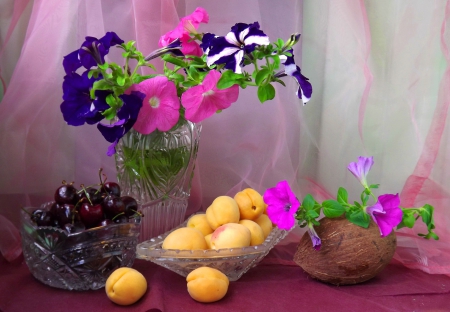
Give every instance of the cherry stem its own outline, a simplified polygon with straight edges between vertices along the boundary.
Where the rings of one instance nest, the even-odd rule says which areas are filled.
[[[113,222],[118,216],[123,215],[126,213],[122,212],[118,214],[111,219]]]

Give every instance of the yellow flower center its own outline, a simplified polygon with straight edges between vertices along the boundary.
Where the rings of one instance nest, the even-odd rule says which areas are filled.
[[[213,90],[209,90],[209,91],[203,93],[203,96],[209,96],[214,94],[215,92]]]
[[[155,97],[150,98],[149,103],[149,104],[152,108],[156,108],[159,107],[160,102],[159,98],[158,98],[154,96]]]

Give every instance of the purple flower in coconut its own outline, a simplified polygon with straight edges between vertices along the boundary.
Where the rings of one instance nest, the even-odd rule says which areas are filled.
[[[226,36],[214,36],[210,34],[207,35],[202,42],[202,50],[207,51],[207,65],[210,66],[214,64],[225,64],[224,68],[232,70],[236,73],[242,73],[241,67],[243,66],[244,60],[244,55],[249,54],[259,45],[267,45],[270,43],[267,35],[259,29],[259,22],[255,22],[252,24],[238,23],[234,25]]]
[[[69,125],[78,126],[85,124],[94,124],[103,119],[103,115],[101,113],[110,107],[105,100],[107,95],[112,92],[106,91],[101,91],[99,90],[95,92],[96,97],[93,101],[90,96],[90,90],[96,79],[92,77],[88,78],[87,70],[81,75],[74,73],[69,74],[64,77],[63,86],[63,102],[60,107],[64,119]]]
[[[348,169],[360,182],[365,188],[368,188],[366,177],[372,166],[374,164],[373,157],[365,157],[359,156],[357,162],[353,162],[348,165]]]
[[[122,44],[124,41],[118,37],[116,33],[112,32],[107,32],[102,38],[98,39],[94,37],[85,37],[85,40],[79,49],[72,52],[64,57],[63,62],[63,66],[65,70],[66,74],[72,73],[82,66],[89,70],[92,67],[96,66],[105,62],[104,58],[109,52],[110,47],[113,46]]]
[[[302,75],[300,67],[296,65],[294,60],[293,49],[288,50],[293,56],[286,56],[284,61],[284,57],[281,57],[282,62],[284,65],[284,72],[279,73],[274,76],[278,77],[282,77],[287,75],[295,78],[298,84],[297,97],[302,100],[304,106],[310,99],[312,94],[312,86],[308,78]]]
[[[132,128],[136,121],[141,107],[143,103],[143,99],[145,98],[145,94],[137,91],[132,91],[131,94],[124,94],[118,97],[122,98],[123,103],[122,107],[118,110],[117,115],[118,121],[110,125],[106,125],[99,123],[97,124],[97,128],[108,142],[112,143],[109,147],[107,153],[108,156],[112,156],[115,152],[115,147],[120,139]]]
[[[290,230],[295,224],[295,218],[296,212],[300,204],[294,193],[291,190],[289,185],[287,181],[280,181],[275,187],[267,189],[263,196],[264,202],[268,205],[267,210],[267,214],[271,221],[275,224],[281,229]]]
[[[366,207],[366,212],[371,215],[374,221],[378,226],[380,230],[381,237],[384,237],[390,234],[393,228],[399,224],[402,220],[403,213],[400,207],[400,199],[398,194],[386,194],[378,197],[377,203],[372,206]]]
[[[320,250],[321,246],[321,240],[317,233],[316,232],[312,224],[308,224],[308,233],[310,236],[312,241],[313,247],[316,250]]]

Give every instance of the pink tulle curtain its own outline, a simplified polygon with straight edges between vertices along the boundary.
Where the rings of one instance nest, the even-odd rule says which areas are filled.
[[[37,205],[50,197],[62,179],[79,183],[95,183],[97,171],[101,166],[112,179],[115,175],[114,160],[105,155],[107,145],[94,126],[70,127],[63,122],[59,109],[63,71],[61,64],[62,57],[80,46],[86,35],[100,37],[107,31],[115,31],[125,41],[136,40],[139,49],[145,54],[156,48],[160,36],[175,27],[180,17],[190,13],[199,5],[210,13],[210,22],[198,29],[224,35],[234,23],[259,21],[262,29],[272,38],[287,38],[292,32],[302,32],[301,44],[294,52],[304,75],[310,78],[314,88],[313,99],[304,108],[295,96],[296,82],[288,79],[286,88],[278,86],[275,100],[260,105],[252,89],[241,90],[239,100],[228,109],[204,122],[189,212],[206,208],[216,196],[235,193],[245,187],[252,187],[262,192],[283,179],[288,180],[300,198],[310,192],[320,200],[335,195],[339,186],[345,186],[356,200],[361,187],[345,167],[361,155],[374,157],[375,163],[368,177],[370,183],[381,183],[379,193],[400,193],[403,206],[418,207],[428,203],[434,206],[437,231],[441,241],[426,241],[415,234],[425,231],[422,227],[399,231],[396,258],[408,266],[429,272],[450,274],[450,248],[447,242],[450,235],[450,172],[448,163],[449,135],[447,118],[450,101],[450,17],[450,1],[398,0],[361,1],[356,0],[300,1],[205,1],[116,1],[110,0],[38,1],[8,1],[6,17],[1,16],[0,74],[7,88],[0,109],[0,214],[17,226],[19,206]],[[110,60],[120,62],[119,51],[112,51]],[[12,29],[9,38],[3,24]],[[12,226],[0,218],[0,226]]]

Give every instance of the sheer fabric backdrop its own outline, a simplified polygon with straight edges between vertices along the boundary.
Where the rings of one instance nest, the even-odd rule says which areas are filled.
[[[448,162],[449,136],[447,114],[450,97],[449,41],[450,37],[450,2],[418,0],[376,1],[341,0],[329,1],[266,1],[112,1],[9,0],[2,4],[9,10],[1,18],[0,74],[7,89],[0,106],[0,214],[17,224],[20,205],[36,205],[50,198],[55,188],[63,179],[77,183],[93,183],[97,181],[97,171],[102,166],[111,180],[115,178],[114,160],[105,155],[107,143],[94,126],[70,127],[65,124],[59,110],[63,72],[61,64],[62,57],[80,46],[86,35],[100,37],[107,31],[114,31],[125,41],[136,40],[139,49],[145,54],[156,48],[159,37],[176,26],[180,17],[190,13],[199,5],[210,13],[210,22],[198,29],[224,35],[234,23],[259,21],[262,29],[272,38],[287,38],[292,32],[302,32],[301,43],[295,52],[297,62],[314,86],[313,99],[304,108],[295,96],[296,82],[286,78],[287,87],[277,86],[277,97],[272,101],[260,105],[253,89],[241,90],[239,100],[228,109],[204,121],[189,213],[206,208],[216,196],[235,193],[246,186],[262,191],[283,179],[287,179],[300,198],[309,192],[319,199],[334,197],[339,186],[345,186],[354,199],[358,199],[361,188],[357,181],[345,168],[360,155],[374,156],[375,163],[368,177],[370,183],[381,183],[379,193],[400,193],[403,206],[412,207],[428,203],[435,206],[437,232],[441,241],[425,241],[415,235],[425,229],[401,230],[398,234],[399,246],[395,257],[406,265],[432,273],[450,274],[450,247],[445,243],[449,237],[450,172]],[[120,51],[113,49],[108,60],[120,62]],[[0,218],[0,225],[6,228],[7,222]]]

